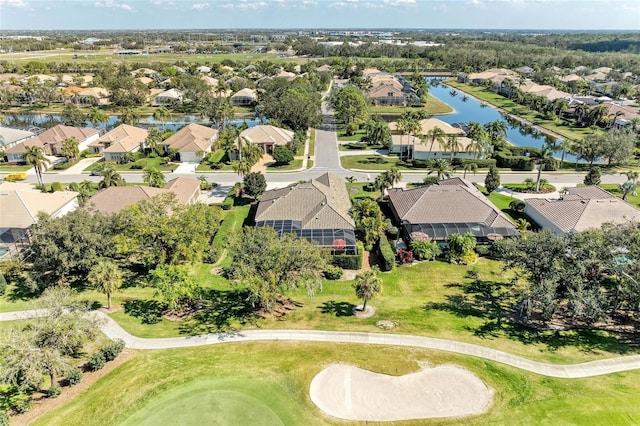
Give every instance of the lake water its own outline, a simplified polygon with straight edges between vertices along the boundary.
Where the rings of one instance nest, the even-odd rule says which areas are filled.
[[[8,122],[6,126],[25,129],[32,127],[38,127],[49,128],[61,123],[60,115],[54,114],[23,114],[7,113],[6,115]],[[181,114],[179,115],[173,115],[171,119],[164,123],[164,128],[172,130],[177,130],[186,124],[195,123],[210,126],[210,121],[203,119],[198,115],[193,115]],[[162,127],[162,123],[154,120],[153,116],[145,116],[140,119],[137,125],[141,127],[148,127],[155,126]],[[249,127],[255,126],[261,122],[256,118],[251,119],[241,119],[231,120],[230,123],[234,125],[240,125],[245,122]],[[118,117],[114,115],[110,115],[106,124],[108,131],[115,127],[118,121]],[[90,127],[94,127],[91,122],[87,121],[86,125]]]
[[[507,140],[514,145],[521,146],[535,147],[539,148],[547,145],[547,140],[552,141],[558,144],[560,140],[542,133],[531,127],[509,119],[504,116],[496,109],[489,105],[484,104],[470,96],[465,96],[464,92],[456,91],[455,94],[453,89],[440,84],[436,86],[430,86],[429,91],[431,95],[455,109],[455,112],[451,114],[435,116],[434,117],[450,124],[468,122],[478,122],[483,125],[489,122],[500,120],[504,121],[508,124],[507,136]],[[564,159],[571,161],[575,161],[575,156],[567,154]],[[426,80],[431,83],[434,80],[442,80],[433,77]],[[555,155],[559,157],[560,153]]]

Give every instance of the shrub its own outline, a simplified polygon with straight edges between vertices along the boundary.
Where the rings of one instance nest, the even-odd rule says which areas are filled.
[[[463,168],[465,164],[475,163],[478,169],[486,168],[490,168],[492,166],[496,166],[496,159],[487,159],[469,160],[457,158],[454,158],[452,162],[452,166],[459,168]]]
[[[601,180],[601,172],[599,167],[597,166],[593,166],[591,167],[590,167],[588,172],[583,181],[585,185],[596,185],[600,184]]]
[[[441,254],[441,250],[436,241],[432,241],[418,240],[412,240],[410,243],[410,248],[417,260],[432,260]]]
[[[358,254],[354,255],[335,255],[331,257],[330,263],[334,266],[349,270],[357,270],[362,267],[364,252],[364,246],[362,242],[358,240],[357,245]]]
[[[56,163],[53,165],[53,169],[56,170],[64,170],[68,168],[71,164],[69,162],[65,161],[63,162]]]
[[[142,170],[146,168],[147,164],[147,161],[145,160],[138,160],[130,166],[130,169]]]
[[[105,358],[101,352],[92,353],[87,362],[87,367],[89,371],[97,371],[103,368],[106,362]]]
[[[472,233],[468,232],[464,234],[451,234],[448,241],[449,248],[447,255],[447,259],[450,263],[467,265],[475,262],[478,257],[475,251],[476,241],[475,237]]]
[[[389,241],[385,238],[381,238],[378,243],[378,249],[380,257],[381,269],[383,271],[390,271],[394,269],[395,263],[395,254],[393,249]]]
[[[520,200],[514,200],[516,201],[512,201],[509,205],[510,210],[514,211],[515,212],[522,213],[524,212],[526,207],[526,203],[524,201]]]
[[[490,167],[489,171],[485,179],[485,185],[486,189],[489,194],[494,191],[500,187],[500,178],[498,170],[496,167]]]
[[[439,180],[437,177],[438,176],[428,176],[423,179],[422,185],[428,185],[437,184]]]
[[[357,123],[352,122],[345,126],[345,135],[347,136],[351,136],[353,135],[358,131],[359,127]]]
[[[287,164],[291,163],[294,159],[294,154],[291,150],[284,146],[277,146],[273,152],[273,157],[277,164]]]
[[[5,294],[7,285],[6,279],[2,273],[0,273],[0,296],[2,296]]]
[[[341,268],[336,266],[328,265],[323,273],[324,277],[328,280],[338,280],[343,276],[344,270]]]
[[[56,192],[61,191],[64,189],[63,185],[59,182],[53,182],[51,185],[51,192]]]
[[[398,236],[399,229],[395,226],[393,224],[391,220],[387,219],[385,222],[385,231],[387,235],[391,238],[396,239]]]
[[[412,161],[412,166],[415,168],[419,168],[423,169],[424,168],[428,168],[431,164],[431,160],[415,159]]]
[[[5,411],[0,411],[0,426],[8,426],[9,424],[10,417],[9,416]]]
[[[100,349],[100,351],[104,357],[105,361],[111,361],[115,359],[121,353],[125,346],[125,342],[121,339],[117,339],[103,345]]]
[[[66,381],[69,386],[73,386],[77,384],[82,380],[83,374],[81,369],[77,368],[71,368],[67,373],[66,378],[65,376]]]
[[[413,252],[409,250],[402,248],[397,251],[397,255],[399,260],[401,264],[405,265],[406,264],[411,264],[413,261]]]
[[[9,398],[9,404],[14,411],[19,414],[25,413],[29,410],[31,402],[31,396],[26,394],[18,394]]]
[[[56,385],[52,386],[47,391],[47,397],[50,398],[56,398],[61,394],[61,390],[60,386]]]

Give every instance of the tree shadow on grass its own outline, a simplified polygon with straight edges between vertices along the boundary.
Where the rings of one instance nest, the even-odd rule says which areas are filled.
[[[353,316],[353,311],[354,305],[348,302],[339,302],[333,300],[323,303],[319,308],[323,314],[329,314],[337,316],[335,317],[340,317]]]
[[[477,326],[468,325],[464,327],[479,337],[488,339],[503,337],[518,341],[526,345],[544,345],[548,350],[555,351],[564,347],[575,347],[585,352],[604,351],[619,354],[624,354],[638,348],[638,344],[622,334],[614,335],[606,331],[590,328],[569,328],[561,330],[529,326],[516,321],[515,301],[509,293],[509,283],[498,283],[491,281],[475,280],[469,283],[455,284],[450,287],[459,287],[463,294],[447,295],[444,302],[425,304],[425,310],[436,310],[448,312],[462,318],[473,317],[483,320],[481,324]]]
[[[192,318],[182,323],[179,328],[181,333],[192,335],[209,333],[231,331],[236,324],[242,326],[255,323],[257,316],[255,309],[248,300],[249,293],[245,290],[220,290],[208,289],[203,291],[197,312],[193,316]]]
[[[123,303],[123,306],[125,314],[140,319],[142,324],[154,324],[160,322],[164,313],[165,313],[168,307],[167,304],[156,300],[143,300],[137,299],[135,300],[130,300]]]

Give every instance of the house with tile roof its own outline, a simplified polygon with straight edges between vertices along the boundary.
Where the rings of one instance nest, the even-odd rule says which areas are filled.
[[[178,89],[173,88],[159,93],[155,96],[153,104],[156,105],[175,105],[181,103],[184,99],[184,93]]]
[[[35,136],[34,132],[0,126],[0,145],[5,149],[10,148],[22,142]]]
[[[403,237],[408,241],[415,238],[439,241],[447,241],[450,235],[455,233],[460,234],[470,232],[475,236],[479,243],[486,243],[493,240],[508,237],[515,237],[519,235],[513,223],[471,183],[460,178],[440,180],[438,183],[411,189],[405,189],[393,188],[388,190],[390,206],[396,224],[401,228]]]
[[[49,129],[6,150],[7,162],[23,162],[23,155],[27,146],[37,146],[42,148],[45,155],[62,156],[62,142],[68,138],[75,137],[79,143],[79,150],[81,151],[87,148],[90,144],[98,139],[100,133],[97,129],[86,127],[78,127],[57,125]]]
[[[266,154],[272,154],[275,147],[278,146],[285,146],[293,141],[295,135],[293,131],[269,125],[259,125],[245,129],[238,137],[245,141],[261,146]]]
[[[163,148],[167,153],[170,149],[178,152],[181,161],[188,162],[201,162],[205,154],[211,151],[212,143],[218,138],[218,130],[197,124],[191,123],[181,129],[168,138],[162,144]]]
[[[149,200],[154,197],[164,194],[172,194],[178,203],[183,204],[191,204],[196,203],[200,195],[200,180],[181,177],[173,179],[166,183],[165,188],[158,188],[146,186],[114,186],[103,189],[91,197],[87,202],[85,206],[87,209],[105,214],[113,214],[119,212],[125,208],[144,200]]]
[[[354,219],[350,215],[351,203],[344,181],[338,177],[329,173],[325,173],[317,178],[285,188],[266,191],[257,207],[255,218],[256,226],[269,226],[275,229],[280,236],[291,233],[315,243],[320,246],[332,249],[334,254],[357,254]]]
[[[474,159],[474,153],[465,151],[472,142],[466,135],[464,130],[436,118],[427,118],[419,121],[420,127],[420,132],[416,135],[402,135],[398,130],[397,122],[390,122],[389,126],[392,138],[392,142],[388,152],[395,153],[400,153],[402,150],[403,155],[416,159],[422,159],[426,160],[440,158],[450,159],[455,158]],[[442,143],[436,140],[431,141],[428,136],[436,127],[444,132],[445,141]],[[453,149],[453,154],[448,143],[453,137],[457,142],[457,147]]]
[[[561,199],[525,199],[526,206],[525,213],[543,229],[549,229],[558,234],[582,232],[588,229],[600,228],[604,223],[625,223],[633,221],[640,221],[640,210],[597,186],[585,186],[587,187],[570,188]]]
[[[108,132],[97,140],[88,145],[91,153],[103,153],[106,161],[120,161],[124,154],[130,152],[136,152],[140,150],[148,135],[148,130],[124,124],[121,125]]]
[[[54,217],[61,217],[78,208],[78,193],[70,191],[58,191],[51,193],[44,193],[25,183],[3,182],[0,185],[0,247],[6,248],[26,237],[31,226],[37,222],[38,213],[42,212]]]
[[[367,97],[374,105],[383,106],[407,106],[411,101],[409,94],[403,91],[402,88],[391,84],[382,84],[373,87],[368,91]]]
[[[237,106],[250,106],[256,103],[258,98],[257,97],[257,92],[253,89],[247,88],[243,88],[231,96],[230,98],[232,105]]]

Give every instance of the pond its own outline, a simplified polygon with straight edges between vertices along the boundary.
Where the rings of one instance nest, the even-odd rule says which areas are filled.
[[[56,114],[6,113],[7,126],[24,129],[35,127],[49,128],[61,123],[60,115]],[[177,130],[186,124],[193,123],[201,124],[207,126],[211,125],[208,119],[203,119],[200,115],[176,114],[163,124],[165,129]],[[163,123],[155,120],[152,115],[141,117],[137,125],[141,127],[148,127],[155,126],[162,127]],[[260,123],[259,119],[255,118],[249,119],[239,119],[231,120],[230,123],[234,125],[240,125],[245,122],[248,127],[253,127]],[[110,115],[106,124],[107,131],[113,129],[116,125],[119,119],[117,115]],[[90,127],[95,127],[89,120],[85,124]]]
[[[560,140],[548,135],[542,133],[530,126],[508,118],[492,106],[483,103],[472,97],[444,85],[435,83],[443,79],[432,77],[426,79],[430,84],[429,93],[433,96],[441,101],[446,103],[456,110],[454,113],[434,117],[450,124],[468,122],[474,121],[484,125],[486,123],[498,120],[502,120],[506,122],[508,126],[507,133],[507,140],[514,145],[519,146],[535,147],[539,148],[545,146],[549,143],[559,144]],[[576,157],[567,153],[565,159],[571,161],[575,161]],[[559,157],[560,153],[555,154]]]

